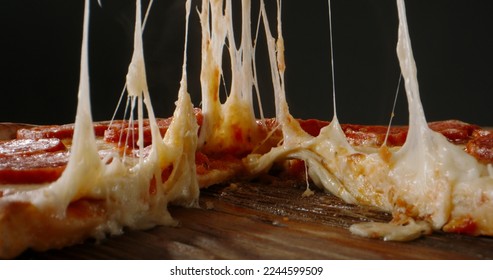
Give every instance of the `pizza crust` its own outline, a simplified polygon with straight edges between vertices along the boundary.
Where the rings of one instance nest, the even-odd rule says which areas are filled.
[[[98,236],[98,227],[106,221],[108,217],[104,201],[102,200],[80,200],[70,204],[63,216],[58,216],[56,209],[39,208],[28,202],[15,202],[7,203],[3,201],[0,204],[0,258],[13,258],[29,248],[39,251],[43,251],[51,249],[58,249],[79,243],[88,238]]]

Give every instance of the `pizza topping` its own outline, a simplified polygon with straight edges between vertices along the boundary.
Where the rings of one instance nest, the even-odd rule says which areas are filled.
[[[17,130],[17,139],[42,139],[47,138],[70,139],[74,136],[74,124],[67,124],[65,125],[36,126],[28,128],[24,128]],[[103,136],[109,125],[109,122],[97,122],[93,124],[95,136]]]
[[[387,138],[386,145],[391,147],[394,146],[402,146],[406,139],[407,135],[407,127],[391,127],[389,131],[387,126],[366,126],[362,125],[342,124],[341,126],[349,142],[353,145],[363,146],[368,147],[381,147]]]
[[[135,123],[130,123],[127,121],[113,121],[112,125],[107,128],[104,133],[104,140],[113,143],[117,143],[121,145],[125,144],[130,148],[137,147],[137,143],[139,138],[140,131],[139,124]],[[143,139],[142,144],[146,147],[152,144],[152,134],[150,122],[149,120],[144,120],[142,127],[143,131],[142,135]],[[173,118],[169,118],[167,119],[158,119],[157,124],[160,132],[163,136],[165,134]]]
[[[0,143],[0,184],[38,184],[52,182],[59,178],[67,163],[69,154],[64,144],[58,139],[53,138],[51,139],[41,139],[37,140],[27,139],[5,141]]]
[[[331,123],[327,121],[322,121],[314,119],[309,119],[305,120],[298,120],[299,123],[302,129],[310,135],[315,137],[319,135],[320,131],[323,127],[327,126]]]
[[[60,177],[68,161],[69,155],[68,151],[57,151],[55,152],[39,153],[35,154],[19,155],[12,157],[0,157],[0,184],[41,184],[55,181]]]
[[[464,144],[473,137],[475,131],[480,130],[479,126],[469,124],[461,121],[455,120],[449,120],[447,121],[432,122],[428,124],[431,129],[442,134],[451,142],[455,144]]]
[[[387,136],[387,146],[402,146],[407,138],[408,126],[392,126],[387,134],[388,127],[384,126],[371,125],[340,124],[350,144],[369,147],[380,147]],[[124,121],[113,121],[110,126],[110,122],[94,122],[94,128],[95,134],[98,138],[104,136],[104,140],[111,143],[126,143],[129,148],[136,147],[139,131],[138,124],[134,122]],[[443,135],[451,142],[455,144],[465,144],[491,132],[487,130],[482,130],[479,126],[454,120],[432,122],[428,124],[431,129]],[[17,137],[20,139],[37,139],[43,141],[49,141],[42,138],[54,138],[53,142],[59,140],[56,138],[65,139],[72,137],[73,133],[73,125],[64,125],[58,126],[55,125],[51,126],[47,126],[19,129]],[[275,141],[279,141],[282,137],[281,131],[277,129],[280,124],[274,119],[266,119],[257,122],[257,132],[262,138],[266,139],[266,132],[272,134],[269,135],[271,144]],[[311,119],[304,120],[298,119],[299,124],[303,130],[312,136],[318,136],[322,128],[330,124],[330,122]],[[143,121],[143,142],[145,147],[149,146],[152,142],[150,121],[147,119]],[[172,117],[165,119],[156,119],[161,135],[165,134],[172,120]],[[250,141],[245,139],[240,128],[233,129],[235,140],[242,141]],[[202,114],[200,109],[196,108],[194,110],[197,118],[197,122],[200,128],[202,122]],[[265,126],[266,130],[262,131]],[[471,152],[472,155],[477,155]]]
[[[42,139],[36,140],[28,139],[12,140],[8,141],[0,142],[0,157],[25,156],[35,154],[62,151],[66,149],[65,145],[58,139],[54,138],[49,139]]]
[[[472,155],[476,158],[481,162],[487,164],[493,164],[493,133],[486,133],[477,137],[468,142],[466,146],[466,151]]]
[[[408,130],[408,126],[393,126],[389,128],[386,126],[370,125],[341,124],[341,127],[349,141],[353,145],[357,145],[373,147],[380,147],[387,137],[386,145],[391,147],[394,146],[402,146],[406,141]],[[481,130],[479,126],[455,120],[446,120],[427,123],[430,129],[443,135],[453,144],[466,144],[468,141],[477,137]],[[299,120],[301,127],[308,133],[313,136],[318,136],[321,129],[329,124],[330,122],[309,119],[311,120]]]
[[[455,144],[469,140],[466,151],[484,163],[493,163],[493,135],[488,131],[480,129],[476,126],[457,121],[430,122],[430,127],[445,134],[450,141]],[[147,158],[152,150],[151,144],[152,140],[149,120],[144,120],[144,144],[145,148],[142,155],[139,149],[133,149],[138,135],[138,128],[136,123],[132,128],[128,128],[129,121],[113,121],[111,126],[107,123],[94,123],[95,131],[102,127],[107,127],[103,139],[110,144],[106,145],[99,144],[99,152],[100,158],[107,158],[111,161],[117,149],[115,145],[127,137],[129,132],[133,136],[128,136],[126,155],[135,158]],[[0,156],[25,156],[33,154],[57,152],[67,150],[62,141],[56,138],[48,139],[16,139],[0,143]],[[387,127],[381,126],[342,124],[341,127],[351,145],[379,148],[383,143],[387,132]],[[277,129],[279,124],[273,119],[266,119],[257,123],[258,135],[263,135],[266,139],[261,145],[255,148],[255,152],[263,153],[276,146],[282,138],[282,132]],[[38,157],[36,166],[26,165],[22,168],[24,174],[28,174],[31,167],[36,176],[27,176],[18,183],[35,183],[41,180],[47,182],[56,180],[58,177],[51,175],[44,176],[40,175],[43,170],[50,174],[61,174],[61,172],[53,172],[49,169],[51,165],[49,156]],[[210,166],[209,157],[216,158],[223,155],[234,155],[229,151],[222,151],[207,155],[202,152],[196,152],[197,174],[204,174],[209,170],[217,169],[217,166]],[[407,127],[391,127],[387,142],[387,146],[402,146],[407,136]],[[308,120],[297,120],[303,130],[313,136],[317,136],[322,128],[328,125],[328,121]],[[64,125],[62,126],[50,126],[42,129],[46,131],[64,131],[73,135],[73,126]],[[160,132],[164,135],[174,118],[157,119]],[[198,122],[200,122],[201,110],[193,109]],[[34,128],[22,130],[24,135],[32,135],[29,130],[40,131]],[[39,176],[52,179],[39,179],[31,180]],[[65,162],[59,162],[61,168]],[[390,160],[392,156],[388,156],[386,161]],[[46,159],[45,165],[41,162]]]
[[[104,131],[104,140],[111,143],[118,143],[121,147],[121,145],[126,144],[127,147],[132,148],[137,147],[137,143],[139,138],[140,131],[139,124],[134,122],[124,121],[113,121],[111,125]],[[153,142],[151,124],[151,120],[145,119],[142,123],[143,135],[142,133],[144,147],[150,146]],[[173,119],[172,117],[164,119],[156,119],[156,123],[158,128],[161,135],[165,135]],[[197,108],[194,108],[194,112],[197,120],[197,124],[200,126],[202,122],[202,117],[201,110]]]

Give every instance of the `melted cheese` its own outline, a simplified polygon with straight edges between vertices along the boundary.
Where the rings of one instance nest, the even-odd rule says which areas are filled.
[[[152,134],[152,150],[150,155],[137,161],[124,160],[117,154],[111,155],[111,161],[107,158],[101,161],[98,151],[98,145],[94,134],[90,103],[88,63],[88,53],[89,1],[86,0],[82,46],[79,97],[74,133],[68,165],[60,178],[55,182],[44,187],[14,194],[4,198],[8,201],[29,201],[48,212],[52,210],[55,216],[64,217],[68,204],[81,198],[105,199],[106,222],[94,229],[91,235],[97,238],[103,237],[106,233],[119,234],[124,227],[140,229],[158,225],[176,224],[167,211],[167,203],[174,202],[189,206],[197,205],[198,193],[198,183],[195,167],[195,153],[197,146],[197,137],[198,127],[190,97],[187,92],[186,75],[184,72],[173,121],[163,139],[160,134],[152,108],[147,85],[142,40],[142,36],[140,0],[137,0],[134,46],[134,52],[127,76],[127,87],[130,96],[138,105],[138,119],[140,130],[138,142],[142,153],[143,102],[145,104],[149,118]],[[161,174],[167,168],[173,169],[166,181],[161,180]],[[191,1],[187,1],[187,27]],[[149,191],[155,183],[156,193]]]
[[[467,215],[478,215],[476,221],[479,231],[492,233],[490,212],[493,208],[493,180],[488,169],[458,147],[451,144],[441,135],[429,130],[420,99],[415,62],[413,57],[403,0],[397,0],[399,20],[399,36],[397,51],[408,100],[410,118],[408,139],[400,150],[383,147],[380,151],[359,150],[349,144],[339,124],[335,108],[335,89],[334,91],[334,120],[315,137],[308,135],[292,117],[285,96],[284,76],[285,66],[281,14],[281,1],[277,0],[277,39],[272,36],[263,0],[261,0],[259,22],[263,23],[266,38],[276,105],[276,116],[283,133],[283,143],[264,155],[248,155],[244,163],[254,176],[269,169],[275,161],[292,158],[304,160],[307,164],[309,177],[317,184],[348,202],[374,206],[394,214],[393,224],[383,225],[374,223],[355,225],[350,229],[354,233],[367,236],[380,236],[386,239],[406,240],[459,221]],[[164,208],[169,201],[176,201],[188,205],[194,205],[198,196],[198,185],[195,173],[194,154],[198,146],[205,151],[226,151],[240,147],[250,150],[256,141],[256,125],[253,107],[252,91],[256,84],[255,69],[255,47],[252,40],[250,0],[242,0],[242,16],[241,41],[238,48],[234,37],[231,0],[221,1],[203,0],[200,15],[202,30],[202,67],[201,76],[203,113],[204,119],[199,138],[192,104],[187,91],[186,58],[183,67],[183,75],[173,122],[162,141],[157,128],[146,84],[139,0],[137,10],[134,45],[134,53],[127,78],[130,95],[138,100],[138,119],[142,124],[142,98],[150,116],[153,133],[153,146],[151,155],[129,169],[121,160],[114,160],[108,165],[102,164],[98,157],[91,124],[87,70],[87,50],[85,45],[82,56],[81,83],[73,151],[67,170],[60,180],[45,190],[70,199],[88,193],[116,197],[117,204],[129,201],[132,206],[110,220],[114,222],[113,231],[123,225],[141,227],[158,223],[169,223],[171,219]],[[219,86],[223,77],[222,59],[225,45],[231,62],[231,87],[225,102],[221,103]],[[156,179],[159,195],[150,198],[148,188],[151,179]],[[167,182],[161,182],[161,171],[171,166],[173,170]],[[77,185],[69,184],[66,179],[80,178]],[[88,172],[96,175],[90,178],[82,177]],[[187,1],[187,30],[190,5]],[[121,204],[114,209],[122,209]],[[114,193],[115,185],[119,191]],[[84,36],[87,41],[87,29]]]
[[[490,190],[484,194],[491,196],[492,188],[491,179],[485,166],[466,153],[459,147],[448,142],[444,136],[433,131],[428,127],[420,99],[416,66],[413,56],[406,17],[405,5],[403,0],[397,0],[399,20],[399,26],[397,52],[405,84],[409,108],[409,131],[407,139],[402,148],[393,155],[393,164],[388,177],[397,183],[392,189],[392,196],[390,201],[397,205],[392,211],[403,214],[410,211],[419,218],[427,220],[434,229],[440,229],[450,221],[466,213],[457,214],[457,209],[461,207],[456,201],[458,197],[460,201],[468,200],[469,195],[464,195],[463,190],[467,189],[473,194],[479,187]],[[353,232],[358,232],[362,228],[358,226],[353,226]],[[484,207],[491,209],[487,202]],[[385,238],[389,238],[387,234],[383,234]],[[457,191],[461,189],[461,195]],[[468,201],[473,205],[473,201]]]
[[[381,151],[371,151],[359,150],[349,145],[339,125],[335,109],[332,123],[323,129],[317,137],[308,136],[291,117],[286,101],[282,78],[284,70],[281,47],[282,37],[278,38],[278,47],[274,47],[274,39],[266,29],[277,106],[277,119],[281,124],[284,137],[283,144],[264,155],[250,155],[245,162],[253,174],[264,172],[276,161],[289,158],[297,158],[305,161],[308,166],[309,176],[315,183],[348,202],[374,206],[394,214],[394,221],[390,224],[380,224],[376,223],[353,225],[350,230],[356,234],[372,237],[379,236],[388,240],[408,240],[429,232],[431,228],[438,229],[474,213],[479,214],[474,220],[480,232],[493,232],[490,215],[484,213],[493,209],[493,203],[491,199],[493,192],[492,178],[485,165],[479,163],[460,148],[448,142],[445,137],[429,129],[420,100],[416,71],[406,20],[404,2],[397,0],[400,23],[397,51],[406,87],[410,116],[409,135],[402,149],[389,149],[383,146]],[[413,222],[414,218],[424,222]]]
[[[242,0],[242,18],[241,41],[238,48],[234,37],[232,0],[204,0],[199,14],[202,28],[202,68],[201,75],[203,124],[199,135],[193,107],[187,87],[186,60],[187,44],[185,40],[183,69],[173,121],[163,138],[160,134],[154,114],[147,85],[142,37],[141,2],[137,0],[134,40],[134,51],[127,76],[127,87],[133,108],[137,105],[140,155],[143,155],[143,126],[144,104],[148,114],[152,133],[152,149],[150,155],[137,161],[126,160],[115,154],[101,160],[93,128],[90,104],[88,62],[89,1],[86,1],[82,44],[79,98],[70,158],[66,170],[56,182],[2,197],[2,203],[13,201],[28,201],[62,218],[69,204],[83,197],[104,199],[107,204],[107,222],[94,230],[93,237],[100,237],[107,233],[120,233],[123,227],[145,228],[159,224],[175,224],[166,208],[169,202],[173,202],[188,206],[196,206],[199,192],[195,166],[195,153],[197,149],[217,151],[249,152],[258,141],[252,94],[254,88],[258,89],[255,72],[255,46],[252,39],[250,0]],[[283,143],[264,154],[250,154],[243,161],[252,176],[268,171],[275,161],[294,158],[307,162],[309,178],[317,185],[340,197],[347,202],[373,206],[395,214],[392,224],[373,223],[353,225],[350,230],[356,234],[394,240],[408,240],[434,229],[452,227],[468,219],[474,219],[478,234],[493,234],[493,167],[481,164],[458,147],[451,144],[441,135],[429,129],[420,100],[415,63],[412,52],[403,0],[397,0],[399,20],[399,37],[397,52],[405,84],[409,108],[409,134],[403,147],[399,149],[362,150],[349,144],[339,124],[335,108],[335,89],[334,93],[334,116],[330,125],[322,129],[316,138],[304,131],[290,113],[285,94],[284,72],[286,67],[284,57],[284,41],[282,36],[281,1],[277,0],[277,39],[272,35],[263,0],[260,0],[259,24],[264,25],[276,106],[276,116],[283,134]],[[220,102],[219,89],[223,75],[222,59],[225,45],[231,62],[231,88],[224,103]],[[186,1],[186,39],[187,37],[191,0]],[[162,179],[162,171],[168,169],[172,170],[168,178]],[[149,191],[155,185],[156,193]]]
[[[40,196],[35,192],[35,197],[34,203],[45,204],[58,207],[57,211],[62,214],[68,205],[73,199],[93,192],[92,186],[98,185],[100,177],[103,172],[103,165],[99,157],[93,127],[90,103],[89,85],[88,54],[89,6],[87,2],[85,5],[80,74],[77,113],[75,123],[74,135],[72,143],[72,149],[67,167],[59,180],[51,185],[47,188],[42,190],[42,195]],[[93,176],[87,176],[87,174],[93,174]]]
[[[242,0],[242,19],[241,42],[238,49],[234,38],[232,6],[231,0],[225,0],[225,10],[223,1],[212,1],[204,0],[200,14],[202,30],[202,68],[200,77],[202,89],[202,106],[203,122],[200,133],[199,140],[201,149],[205,151],[228,151],[240,153],[251,150],[257,139],[256,133],[257,129],[253,106],[252,91],[256,80],[253,75],[254,53],[251,35],[251,5],[250,0]],[[231,64],[231,87],[225,102],[221,104],[220,91],[220,85],[223,74],[222,62],[223,56],[223,50],[227,43],[229,56]]]

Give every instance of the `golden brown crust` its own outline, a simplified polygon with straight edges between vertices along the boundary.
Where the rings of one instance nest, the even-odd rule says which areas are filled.
[[[64,247],[79,243],[91,236],[96,227],[104,223],[107,218],[105,207],[105,202],[101,200],[81,199],[70,204],[64,216],[57,215],[53,209],[39,208],[27,202],[21,202],[3,203],[0,209],[0,258],[13,258],[29,248],[39,251],[44,251],[50,249],[55,249]]]

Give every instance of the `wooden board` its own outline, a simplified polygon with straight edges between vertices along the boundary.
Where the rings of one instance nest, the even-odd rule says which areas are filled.
[[[159,227],[146,231],[128,231],[123,235],[109,238],[98,243],[88,241],[83,244],[60,250],[54,250],[42,253],[29,251],[18,257],[22,259],[493,259],[493,238],[464,236],[453,234],[437,233],[409,242],[387,242],[379,240],[361,238],[353,235],[347,229],[351,224],[366,221],[389,221],[391,216],[369,208],[349,205],[332,195],[317,190],[314,196],[302,197],[305,188],[292,183],[279,184],[266,177],[257,182],[233,184],[226,186],[215,186],[203,191],[200,200],[200,208],[190,209],[179,207],[171,207],[170,212],[180,223],[178,227]]]

